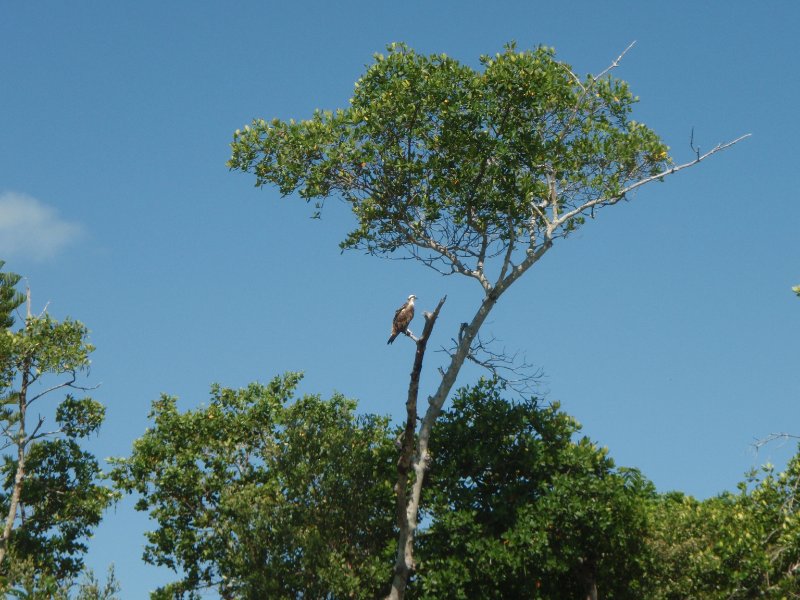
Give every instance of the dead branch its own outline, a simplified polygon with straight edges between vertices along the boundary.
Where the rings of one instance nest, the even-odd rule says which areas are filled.
[[[657,174],[639,180],[628,186],[622,190],[615,196],[611,198],[601,197],[585,202],[574,209],[561,215],[557,220],[552,223],[553,228],[559,227],[570,219],[596,206],[607,206],[615,204],[626,197],[627,194],[648,183],[674,174],[684,169],[694,166],[712,155],[726,149],[751,136],[752,135],[748,133],[728,142],[719,144],[705,154],[699,155],[694,159],[685,163],[673,166]]]
[[[414,568],[413,551],[413,538],[416,527],[417,507],[409,507],[411,500],[408,494],[408,482],[416,450],[417,405],[418,401],[419,383],[426,346],[441,308],[446,300],[446,295],[439,302],[433,313],[424,312],[425,324],[422,334],[419,339],[413,338],[407,330],[406,334],[416,340],[416,351],[410,379],[406,408],[407,412],[405,428],[400,441],[400,454],[397,464],[398,479],[394,489],[396,497],[396,515],[399,532],[398,548],[391,591],[388,598],[392,600],[399,600],[403,598],[410,575]]]
[[[77,380],[77,373],[73,371],[70,372],[71,378],[70,380],[62,382],[44,390],[30,397],[27,402],[29,406],[38,399],[52,392],[62,388],[68,388],[83,391],[90,391],[98,389],[100,386],[99,384],[92,386],[83,386],[75,385],[75,381]]]
[[[765,437],[756,439],[752,445],[755,449],[757,451],[768,444],[777,441],[786,441],[792,439],[800,439],[800,435],[785,433],[772,433]]]
[[[484,341],[478,333],[467,356],[468,360],[487,370],[493,376],[522,397],[528,397],[534,390],[537,383],[543,376],[543,371],[527,361],[523,355],[520,359],[520,352],[508,353],[504,347],[498,352],[491,347],[498,341],[493,337]]]
[[[504,347],[498,350],[493,347],[498,344],[498,339],[494,337],[483,339],[478,332],[474,338],[469,348],[466,359],[488,371],[494,377],[522,397],[528,397],[536,388],[543,375],[543,371],[527,361],[518,351],[511,353]],[[451,338],[452,345],[448,348],[443,346],[436,351],[445,353],[452,358],[456,353],[461,342],[468,324],[462,322],[457,339]]]
[[[622,59],[625,55],[636,43],[635,39],[623,51],[607,68],[596,76],[595,79],[599,79],[612,70],[618,67]]]

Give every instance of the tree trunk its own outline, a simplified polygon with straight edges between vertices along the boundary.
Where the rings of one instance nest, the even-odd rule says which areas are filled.
[[[410,457],[406,464],[415,471],[410,498],[405,491],[409,474],[399,475],[397,492],[402,481],[403,494],[397,493],[398,523],[400,527],[399,542],[392,587],[388,600],[403,600],[409,576],[413,570],[413,534],[416,527],[422,488],[429,461],[429,439],[433,427],[468,355],[481,327],[500,297],[511,285],[546,253],[553,244],[550,238],[538,250],[529,254],[525,261],[515,267],[493,288],[487,286],[485,297],[470,323],[465,327],[456,349],[435,393],[428,400],[429,404],[419,430],[415,457],[412,464]],[[409,391],[409,400],[414,385],[414,400],[413,404],[414,422],[412,426],[407,419],[403,440],[403,448],[411,436],[408,432],[409,427],[416,428],[419,373],[416,373],[416,381],[412,370],[412,380]],[[441,300],[434,313],[434,319],[444,301],[446,297]],[[422,339],[428,340],[424,331]],[[401,500],[404,504],[401,511]]]
[[[434,396],[429,398],[429,405],[421,426],[417,442],[416,455],[412,465],[408,459],[408,466],[413,467],[415,475],[410,497],[406,498],[405,488],[403,495],[397,494],[398,517],[400,516],[400,502],[403,502],[402,519],[398,518],[400,532],[398,550],[392,587],[388,600],[403,600],[409,576],[413,570],[413,533],[415,529],[425,471],[429,462],[428,444],[431,429],[444,403],[469,352],[471,345],[484,321],[496,302],[498,294],[489,293],[486,297],[472,321],[466,328],[457,348]],[[412,428],[416,429],[416,394],[414,404],[414,421]],[[403,443],[405,448],[409,424],[407,420]],[[406,486],[408,478],[407,473],[401,482]],[[414,373],[412,370],[412,381],[409,392],[414,384]],[[417,374],[415,395],[418,390],[418,372]],[[445,299],[442,299],[436,313]],[[422,339],[427,339],[423,333]]]
[[[13,529],[25,474],[26,444],[25,420],[27,404],[27,391],[29,380],[30,365],[27,361],[23,368],[22,381],[19,394],[19,425],[17,443],[18,454],[17,461],[17,468],[9,508],[0,542],[0,564],[1,566],[7,554],[10,537]]]
[[[586,593],[585,600],[598,600],[598,594],[595,570],[594,566],[590,563],[584,565],[584,577]]]
[[[25,474],[26,447],[28,442],[26,438],[26,427],[27,392],[31,379],[32,359],[30,355],[23,359],[22,366],[20,391],[18,396],[19,412],[19,424],[17,442],[17,468],[7,516],[0,544],[0,564],[1,566],[8,552],[8,547],[15,520]],[[31,297],[30,286],[26,291],[26,329],[31,316]]]
[[[407,413],[406,423],[401,442],[400,455],[397,465],[398,479],[395,486],[396,502],[396,513],[399,532],[397,553],[391,590],[388,598],[392,600],[403,600],[409,578],[414,568],[413,551],[413,539],[416,526],[416,511],[409,510],[408,479],[414,457],[419,381],[427,343],[440,310],[446,299],[446,295],[439,302],[433,313],[425,313],[426,322],[422,335],[416,342],[416,351],[410,381],[406,405]]]

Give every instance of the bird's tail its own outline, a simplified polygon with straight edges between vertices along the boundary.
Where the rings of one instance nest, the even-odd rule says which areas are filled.
[[[398,333],[393,333],[390,337],[387,342],[387,344],[392,344],[396,337],[397,337]]]

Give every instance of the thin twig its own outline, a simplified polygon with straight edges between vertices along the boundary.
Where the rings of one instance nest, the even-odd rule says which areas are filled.
[[[770,443],[778,440],[785,441],[791,439],[800,439],[800,435],[791,434],[787,433],[773,433],[764,438],[756,439],[754,443],[752,444],[756,451],[760,450],[761,448]]]
[[[711,150],[691,161],[667,169],[659,173],[640,180],[630,185],[611,198],[602,197],[588,201],[573,210],[563,214],[558,220],[552,224],[556,227],[562,225],[567,221],[591,208],[599,205],[606,206],[615,204],[624,198],[627,194],[644,185],[651,182],[668,176],[695,165],[714,154],[726,149],[751,136],[752,135],[748,133],[726,143],[720,143]]]
[[[612,70],[618,67],[622,59],[625,55],[636,43],[634,39],[616,59],[603,71],[594,78],[599,79]]]

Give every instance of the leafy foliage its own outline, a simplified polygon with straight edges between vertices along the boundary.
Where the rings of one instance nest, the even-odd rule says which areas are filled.
[[[513,43],[494,56],[482,56],[477,70],[445,55],[421,56],[404,44],[390,44],[387,56],[379,54],[357,82],[348,108],[316,112],[306,121],[257,120],[234,134],[229,168],[255,174],[256,186],[275,185],[283,196],[293,194],[316,203],[316,217],[328,197],[338,197],[348,204],[357,222],[340,244],[342,249],[359,249],[374,255],[412,258],[441,273],[466,275],[478,281],[485,295],[473,318],[463,324],[449,361],[416,434],[413,490],[406,497],[406,509],[398,504],[399,540],[392,597],[401,598],[414,562],[409,533],[414,529],[433,427],[467,357],[491,369],[498,359],[482,346],[478,332],[501,295],[552,247],[555,240],[569,235],[603,207],[615,205],[641,186],[699,162],[722,146],[688,164],[673,166],[667,147],[652,130],[631,118],[635,98],[626,83],[609,75],[617,60],[599,76],[580,77],[548,47],[519,52]],[[398,487],[402,496],[404,472],[399,473]],[[489,361],[475,357],[483,351],[489,355]]]
[[[6,273],[0,272],[0,395],[11,385],[15,372],[10,366],[13,351],[14,339],[8,330],[14,323],[14,310],[25,302],[25,298],[15,289],[22,276],[13,273]],[[4,261],[0,261],[0,271],[4,265]]]
[[[393,535],[391,474],[394,448],[385,418],[354,416],[355,403],[337,394],[327,402],[310,395],[291,401],[300,376],[293,373],[273,380],[267,385],[252,384],[241,391],[212,386],[210,405],[180,414],[175,398],[165,396],[152,404],[153,427],[135,443],[131,457],[119,461],[111,475],[123,491],[139,493],[138,510],[148,511],[159,527],[149,534],[144,561],[170,567],[183,574],[182,579],[155,594],[155,598],[194,597],[204,587],[217,586],[224,598],[377,597],[391,562],[391,539]]]
[[[20,282],[21,276],[14,273],[4,273],[0,272],[0,329],[6,329],[12,327],[14,323],[13,312],[16,308],[23,304],[25,299],[23,295],[16,290],[16,285]],[[6,263],[0,259],[0,271]]]
[[[659,174],[670,164],[666,147],[649,128],[629,118],[635,100],[626,83],[607,75],[580,78],[548,48],[519,52],[512,43],[494,57],[482,56],[479,71],[445,55],[421,56],[403,44],[390,44],[387,55],[376,54],[374,62],[357,82],[349,107],[332,112],[316,111],[310,119],[297,122],[259,119],[234,135],[230,168],[254,173],[257,185],[275,184],[285,196],[296,191],[302,199],[316,200],[319,208],[326,197],[338,196],[349,204],[359,224],[341,243],[342,248],[360,248],[374,254],[390,254],[401,250],[444,272],[482,275],[485,260],[519,247],[522,256],[577,228],[594,209],[620,200],[634,182]]]
[[[119,600],[117,593],[122,589],[116,577],[113,566],[109,567],[105,582],[101,582],[91,570],[84,570],[80,579],[73,577],[67,579],[59,578],[47,573],[43,573],[30,559],[16,561],[12,567],[11,579],[17,583],[13,587],[5,590],[6,597],[21,600]]]
[[[209,405],[181,413],[174,398],[164,396],[153,404],[153,426],[135,444],[131,457],[118,460],[112,476],[122,490],[139,494],[138,509],[148,511],[159,527],[147,535],[146,562],[169,566],[184,577],[155,594],[155,598],[196,597],[204,587],[215,586],[223,597],[252,598],[374,598],[386,592],[394,531],[392,511],[394,435],[384,418],[354,415],[355,404],[337,395],[327,402],[311,395],[292,400],[299,376],[292,374],[237,391],[213,385]],[[616,468],[606,452],[585,438],[573,439],[580,426],[555,406],[541,407],[534,399],[517,405],[501,399],[501,387],[494,381],[485,381],[461,390],[443,419],[426,491],[425,526],[421,532],[420,564],[408,596],[421,598],[526,597],[556,598],[581,593],[592,580],[607,598],[641,598],[641,577],[646,566],[647,510],[655,492],[636,472]]]
[[[12,561],[31,556],[37,568],[59,579],[76,576],[83,567],[82,555],[88,550],[85,541],[100,522],[102,514],[113,496],[109,489],[96,483],[103,474],[94,455],[81,449],[75,438],[68,438],[44,440],[31,446],[26,463],[27,473],[20,500],[20,513],[24,516],[12,537]],[[11,490],[17,465],[14,457],[6,456],[2,470],[4,477],[4,490]],[[7,510],[9,493],[0,494],[0,506]]]
[[[89,368],[93,347],[88,341],[88,331],[82,323],[68,318],[60,322],[47,315],[37,317],[29,315],[20,331],[4,328],[0,334],[1,352],[0,399],[0,435],[4,441],[0,469],[0,509],[3,515],[3,535],[0,541],[0,573],[5,585],[14,584],[20,572],[14,565],[28,564],[25,576],[32,581],[44,581],[49,577],[61,582],[70,580],[82,570],[85,541],[99,522],[103,511],[114,498],[114,492],[99,483],[102,473],[95,457],[81,447],[79,440],[97,431],[104,420],[104,406],[88,397],[78,400],[68,393],[54,407],[46,402],[60,391],[86,390],[77,384],[78,376]],[[22,299],[4,288],[1,294],[4,304],[3,311]],[[19,277],[5,277],[0,285],[14,285]],[[36,419],[30,419],[29,410],[35,403]]]
[[[413,596],[424,598],[548,598],[579,597],[595,584],[604,598],[641,598],[647,501],[654,495],[653,488],[634,471],[615,468],[605,449],[599,448],[587,438],[573,439],[580,428],[576,421],[559,410],[558,404],[542,407],[535,399],[513,404],[501,398],[501,388],[496,381],[482,380],[477,386],[460,390],[440,423],[438,435],[432,449],[434,458],[427,491],[429,501],[426,513],[431,525],[420,534],[418,578],[411,587]]]
[[[727,493],[701,502],[679,493],[664,495],[652,508],[649,542],[654,559],[649,579],[659,582],[650,597],[658,599],[675,599],[693,597],[713,599],[731,599],[759,597],[779,599],[800,597],[800,519],[798,491],[800,484],[800,453],[791,459],[785,471],[777,474],[772,466],[765,466],[759,478],[754,474],[739,486],[738,493]]]

